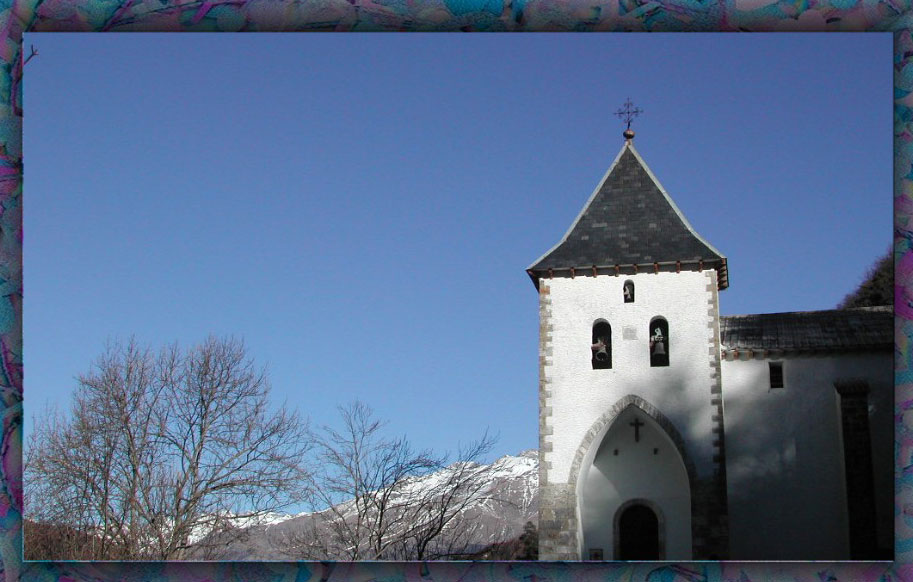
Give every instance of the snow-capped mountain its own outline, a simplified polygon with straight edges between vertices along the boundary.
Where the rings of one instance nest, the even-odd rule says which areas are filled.
[[[491,464],[478,466],[484,476],[481,486],[469,502],[454,519],[454,524],[460,524],[467,537],[462,546],[471,553],[495,543],[516,539],[523,531],[524,523],[538,521],[538,452],[530,449],[515,456],[503,456]],[[215,557],[224,560],[284,560],[309,558],[300,554],[301,540],[305,538],[316,539],[326,535],[327,522],[321,514],[304,513],[295,515],[271,514],[260,520],[258,524],[242,527],[240,532],[220,546]],[[395,506],[400,506],[412,499],[424,499],[445,479],[452,466],[440,471],[412,479],[398,490]],[[345,515],[354,511],[351,501],[336,506],[337,511]]]

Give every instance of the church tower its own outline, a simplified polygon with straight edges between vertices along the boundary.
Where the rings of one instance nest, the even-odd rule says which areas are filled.
[[[666,560],[725,559],[728,555],[728,538],[718,292],[729,285],[726,258],[695,232],[633,146],[630,101],[626,105],[628,126],[621,150],[561,241],[527,268],[540,297],[539,560]]]

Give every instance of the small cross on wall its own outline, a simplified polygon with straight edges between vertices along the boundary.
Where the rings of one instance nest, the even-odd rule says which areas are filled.
[[[635,442],[639,442],[639,429],[645,424],[639,418],[635,418],[635,420],[629,424],[634,427],[635,437]]]

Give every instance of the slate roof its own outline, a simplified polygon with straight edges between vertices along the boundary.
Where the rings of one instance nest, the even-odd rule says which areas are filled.
[[[892,306],[839,310],[724,316],[720,317],[720,337],[723,350],[737,350],[750,349],[755,350],[814,351],[837,351],[894,349],[894,315]]]
[[[535,282],[550,270],[590,269],[594,266],[606,268],[635,265],[651,267],[655,263],[669,265],[681,260],[682,268],[695,269],[702,260],[704,268],[717,268],[720,274],[719,283],[721,289],[729,285],[725,257],[697,234],[639,156],[630,141],[626,141],[619,154],[571,227],[559,243],[529,267],[528,271]]]

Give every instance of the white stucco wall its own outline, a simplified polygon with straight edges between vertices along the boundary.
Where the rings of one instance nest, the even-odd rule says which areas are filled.
[[[843,453],[841,438],[839,398],[834,386],[836,380],[865,379],[870,385],[869,404],[880,545],[892,546],[892,429],[893,361],[891,353],[844,355],[837,357],[788,357],[777,360],[783,362],[785,388],[770,389],[768,359],[722,361],[731,556],[735,559],[819,560],[849,559],[849,543]]]
[[[716,284],[716,271],[708,270],[702,272],[646,273],[635,275],[559,278],[542,281],[549,286],[550,316],[547,322],[551,338],[543,374],[550,395],[544,404],[551,409],[547,424],[552,431],[543,438],[553,449],[546,456],[549,483],[568,483],[572,461],[588,429],[621,398],[629,394],[637,395],[659,409],[674,425],[686,442],[686,450],[700,474],[709,474],[712,469],[712,409],[710,405],[714,358],[709,352],[714,340],[713,318],[708,312],[712,307]],[[598,319],[605,319],[612,326],[612,369],[594,370],[591,364],[592,325]],[[670,366],[651,367],[649,361],[649,322],[656,316],[664,317],[669,325]],[[623,303],[622,288],[627,279],[635,283],[635,303]]]

